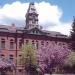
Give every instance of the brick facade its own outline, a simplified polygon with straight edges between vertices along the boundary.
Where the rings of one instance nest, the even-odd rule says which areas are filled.
[[[11,59],[16,65],[16,58],[21,56],[20,51],[21,53],[20,47],[23,42],[26,43],[27,41],[31,43],[34,43],[38,50],[40,50],[40,48],[45,47],[51,47],[49,48],[54,49],[54,47],[57,47],[59,49],[59,45],[61,47],[60,49],[64,49],[63,48],[67,49],[68,47],[69,40],[67,36],[60,33],[61,32],[48,31],[42,30],[40,26],[38,24],[38,15],[36,11],[31,10],[31,8],[35,10],[37,9],[34,9],[34,4],[30,3],[28,11],[26,15],[26,25],[27,23],[26,27],[22,28],[23,27],[16,27],[15,24],[12,24],[12,26],[8,26],[2,25],[0,27],[0,57],[5,58]],[[43,63],[39,63],[39,65],[43,66],[44,65]],[[42,58],[38,55],[40,54],[36,55],[40,58],[41,61],[43,57]],[[17,65],[18,67],[18,69],[22,68],[18,66],[20,66],[21,65]],[[44,51],[40,51],[40,53],[44,53]],[[5,45],[5,46],[3,49],[2,46]],[[31,22],[34,20],[36,22]],[[4,42],[1,41],[3,40]]]

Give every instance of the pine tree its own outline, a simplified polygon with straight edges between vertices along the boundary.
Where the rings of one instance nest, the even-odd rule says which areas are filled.
[[[72,26],[71,35],[71,48],[74,52],[75,50],[75,16],[74,18]]]

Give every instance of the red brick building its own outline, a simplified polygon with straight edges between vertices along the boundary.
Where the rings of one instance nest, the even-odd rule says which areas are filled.
[[[43,30],[41,26],[39,26],[38,21],[38,15],[35,8],[34,3],[31,3],[30,2],[29,7],[26,14],[26,25],[23,29],[23,27],[16,27],[15,24],[10,25],[12,26],[0,25],[0,57],[5,58],[11,59],[11,60],[15,62],[16,65],[16,59],[17,57],[21,57],[20,51],[21,52],[20,48],[22,44],[23,43],[27,43],[31,42],[33,45],[34,43],[37,49],[45,46],[49,45],[53,44],[51,45],[58,43],[59,46],[60,44],[63,48],[64,45],[67,49],[68,45],[68,38],[67,36],[62,34],[59,32],[49,31]]]

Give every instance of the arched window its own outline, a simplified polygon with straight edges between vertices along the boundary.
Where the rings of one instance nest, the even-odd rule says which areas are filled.
[[[10,49],[14,49],[14,40],[12,38],[10,41]]]
[[[5,49],[5,39],[1,39],[1,49]]]

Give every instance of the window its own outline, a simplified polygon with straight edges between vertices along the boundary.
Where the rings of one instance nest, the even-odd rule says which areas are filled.
[[[34,40],[33,39],[32,44],[34,44]]]
[[[33,9],[32,7],[31,10],[35,11],[34,7]]]
[[[1,49],[5,49],[5,39],[1,39]]]
[[[63,45],[65,45],[64,42]]]
[[[20,58],[22,55],[19,55]]]
[[[38,31],[36,31],[36,34],[38,34]]]
[[[33,39],[32,42],[33,47],[35,47],[35,43]]]
[[[62,44],[63,43],[59,43],[60,47]]]
[[[57,44],[57,41],[54,42]]]
[[[26,44],[28,44],[29,40],[26,40]]]
[[[32,20],[31,21],[30,19],[29,24],[32,24]]]
[[[20,39],[19,42],[19,48],[21,48],[22,44],[22,39]]]
[[[32,32],[35,33],[35,31]]]
[[[34,25],[36,23],[35,19],[33,19],[32,22]]]
[[[41,41],[41,45],[44,45],[44,41]]]
[[[11,55],[13,54],[9,55],[9,58],[12,62],[13,60],[13,55]]]
[[[10,57],[13,57],[13,55],[10,55]]]
[[[22,71],[22,69],[19,69],[18,72],[21,73]]]
[[[5,56],[4,54],[1,54],[0,56],[3,60]]]
[[[12,61],[13,61],[13,58],[8,58]]]
[[[10,49],[14,49],[14,40],[12,38],[10,41]]]
[[[4,57],[4,54],[1,54],[2,57]]]
[[[48,46],[48,44],[50,43],[46,42],[46,46]]]

